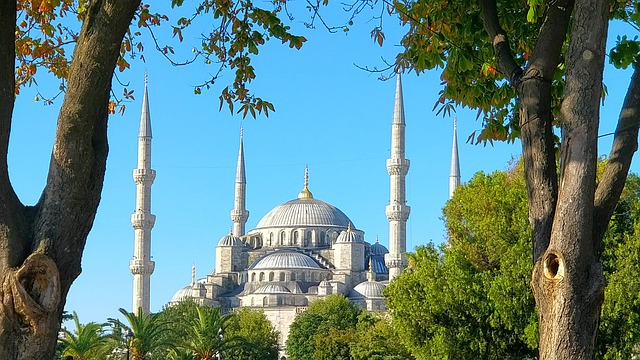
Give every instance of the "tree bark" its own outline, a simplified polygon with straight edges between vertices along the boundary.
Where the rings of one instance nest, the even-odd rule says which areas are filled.
[[[20,203],[10,184],[7,169],[7,152],[14,97],[14,80],[16,4],[14,0],[1,2],[0,9],[0,300],[0,359],[52,359],[67,292],[81,270],[81,255],[96,213],[103,184],[108,148],[106,135],[109,96],[112,78],[123,37],[140,2],[136,0],[103,0],[91,1],[75,48],[68,80],[68,86],[58,119],[56,135],[46,186],[37,205],[28,208]]]

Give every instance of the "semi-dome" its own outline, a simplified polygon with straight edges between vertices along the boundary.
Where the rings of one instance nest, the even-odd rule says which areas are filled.
[[[368,298],[366,299],[377,298],[382,298],[382,292],[386,286],[384,284],[374,281],[367,281],[359,284],[351,291],[350,298],[357,299]]]
[[[220,239],[217,246],[219,247],[222,246],[226,246],[239,247],[243,246],[243,244],[242,240],[238,237],[230,233]]]
[[[294,251],[278,251],[267,255],[257,260],[250,268],[251,270],[264,269],[301,269],[305,268],[320,269],[321,267],[317,262],[307,255]]]
[[[289,289],[286,287],[282,285],[278,284],[265,284],[254,291],[254,294],[286,294],[291,293]]]
[[[347,227],[351,222],[349,218],[340,210],[334,206],[318,199],[308,198],[299,198],[287,202],[277,206],[268,212],[257,224],[256,229],[274,227],[322,226],[331,227]]]

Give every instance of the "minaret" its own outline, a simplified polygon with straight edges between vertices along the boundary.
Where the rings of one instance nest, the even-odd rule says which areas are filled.
[[[453,197],[455,190],[460,184],[460,170],[458,153],[457,132],[457,121],[454,117],[453,142],[451,160],[450,176],[449,183],[449,200]]]
[[[234,207],[230,213],[231,219],[233,223],[233,235],[240,237],[245,234],[245,225],[249,215],[249,213],[246,209],[246,184],[243,145],[243,130],[241,126],[240,133],[240,140],[236,174],[234,198]]]
[[[401,77],[398,72],[397,79],[395,101],[392,125],[391,158],[386,161],[387,170],[390,176],[390,203],[386,208],[386,214],[389,221],[389,253],[385,255],[385,261],[386,265],[389,270],[389,279],[390,281],[400,274],[407,265],[406,250],[406,223],[410,213],[410,207],[406,205],[405,187],[406,177],[410,164],[409,160],[405,158],[405,124]]]
[[[133,172],[133,177],[136,184],[136,209],[130,218],[135,232],[134,255],[130,263],[130,270],[133,275],[133,312],[138,313],[141,309],[142,313],[148,314],[150,309],[150,275],[154,272],[155,263],[151,259],[150,251],[151,247],[151,231],[155,222],[155,215],[151,214],[151,187],[156,175],[155,170],[151,169],[151,145],[152,135],[149,111],[147,83],[147,76],[145,73],[145,85],[140,125],[138,139],[138,166]]]

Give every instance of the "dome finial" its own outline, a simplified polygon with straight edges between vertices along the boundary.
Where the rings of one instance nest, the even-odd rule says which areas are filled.
[[[379,239],[377,234],[376,237],[376,244],[379,244]]]
[[[298,198],[299,199],[313,199],[313,194],[309,191],[308,186],[309,175],[308,174],[308,167],[309,166],[305,165],[305,169],[304,186],[303,190],[299,193]]]
[[[192,264],[192,268],[191,281],[191,286],[195,285],[196,272],[196,268],[195,264]]]
[[[351,223],[350,221],[348,224],[347,232],[352,232]]]

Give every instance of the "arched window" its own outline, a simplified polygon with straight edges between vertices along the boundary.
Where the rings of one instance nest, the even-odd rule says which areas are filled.
[[[279,281],[285,281],[285,274],[284,272],[280,272],[279,277]]]
[[[269,275],[269,281],[274,281],[274,272],[270,272]]]
[[[286,232],[282,231],[280,233],[280,238],[279,245],[284,245],[285,241],[285,233]]]
[[[293,244],[296,245],[298,244],[299,237],[299,233],[298,231],[294,231],[293,234]]]
[[[292,281],[296,281],[296,274],[297,273],[293,272],[290,274],[291,280]]]
[[[264,274],[262,271],[259,276],[259,280],[260,282],[264,281]]]
[[[264,296],[266,297],[263,297],[263,306],[267,306],[268,304],[268,297]]]
[[[300,281],[304,281],[302,282],[306,281],[306,275],[303,271],[300,275]]]
[[[252,273],[251,277],[251,281],[254,282],[255,282],[256,274],[254,273]]]
[[[273,246],[273,233],[271,233],[273,232],[269,233],[269,241],[268,245],[269,247]]]
[[[318,241],[320,245],[322,245],[326,244],[326,238],[325,240],[326,234],[324,231],[321,231],[320,234],[319,239]]]

